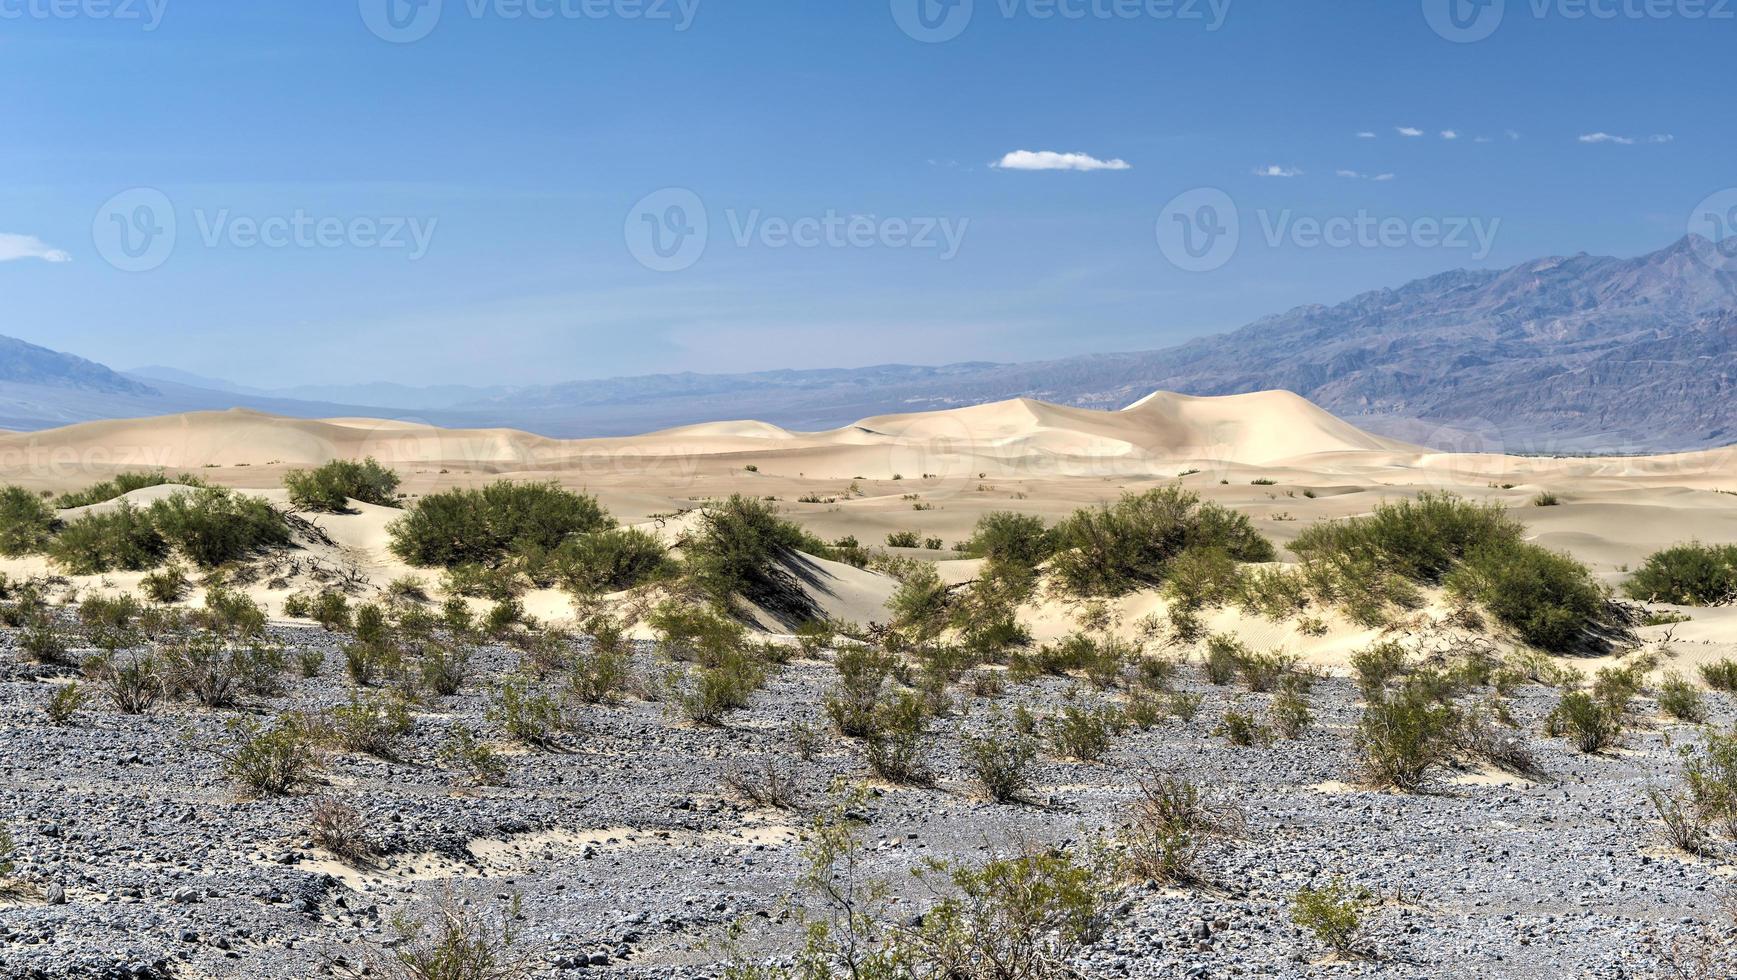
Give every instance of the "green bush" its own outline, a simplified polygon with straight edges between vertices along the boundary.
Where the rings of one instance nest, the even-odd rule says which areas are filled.
[[[1362,924],[1362,914],[1373,901],[1373,896],[1365,889],[1351,889],[1337,878],[1321,887],[1304,886],[1293,897],[1291,918],[1293,923],[1313,933],[1319,941],[1341,955],[1351,955]]]
[[[1274,547],[1257,531],[1246,516],[1213,503],[1202,503],[1197,494],[1174,487],[1164,487],[1141,494],[1128,494],[1112,505],[1078,511],[1054,530],[1059,550],[1052,565],[1063,584],[1076,595],[1115,596],[1164,583],[1175,558],[1194,548],[1215,548],[1239,562],[1265,562],[1275,559]]]
[[[236,719],[230,723],[231,745],[221,753],[227,774],[244,789],[257,796],[281,796],[293,793],[312,784],[315,774],[322,767],[311,728],[304,718],[294,714],[282,716],[270,725],[247,719]]]
[[[1586,567],[1572,558],[1526,542],[1499,541],[1477,546],[1447,580],[1450,591],[1481,604],[1499,622],[1515,631],[1523,641],[1544,650],[1560,653],[1581,647],[1606,616],[1607,597],[1604,590],[1591,576]]]
[[[349,703],[333,708],[329,713],[329,727],[334,741],[346,751],[366,754],[385,759],[393,758],[400,743],[412,731],[413,725],[407,705],[398,697],[365,696],[353,694]]]
[[[1678,545],[1652,554],[1623,587],[1628,595],[1640,601],[1664,602],[1689,606],[1710,606],[1737,602],[1737,545],[1709,546],[1697,542]]]
[[[1661,711],[1674,719],[1698,723],[1707,720],[1708,712],[1705,699],[1699,690],[1679,673],[1672,671],[1666,673],[1661,680],[1657,700]]]
[[[921,538],[918,532],[910,530],[889,532],[885,538],[888,548],[915,549],[921,548],[922,543]]]
[[[553,483],[521,483],[502,481],[477,489],[455,489],[426,496],[388,526],[393,553],[415,566],[450,568],[466,564],[495,565],[514,554],[554,552],[570,535],[586,534],[615,527],[615,522],[592,496],[570,492]]]
[[[1404,676],[1408,668],[1408,654],[1401,643],[1391,640],[1385,640],[1353,653],[1350,658],[1350,664],[1355,673],[1357,686],[1366,698],[1380,697],[1390,683]]]
[[[171,565],[143,577],[140,584],[144,594],[151,601],[166,604],[178,603],[190,593],[192,584],[183,568],[178,565]]]
[[[865,740],[865,757],[871,771],[894,784],[926,786],[934,782],[933,774],[924,763],[923,756],[928,713],[921,697],[909,690],[882,701],[875,710],[872,727]]]
[[[489,710],[489,719],[499,725],[508,737],[523,744],[534,747],[546,747],[554,743],[557,733],[565,729],[568,723],[565,711],[556,699],[535,689],[534,685],[526,679],[506,678],[501,682],[496,705]]]
[[[1329,561],[1372,559],[1383,568],[1412,581],[1440,584],[1456,566],[1478,548],[1493,543],[1519,543],[1525,530],[1500,503],[1477,504],[1450,493],[1422,493],[1415,499],[1377,505],[1369,516],[1319,523],[1306,528],[1289,547],[1306,560]]]
[[[791,521],[781,518],[772,503],[736,494],[724,502],[704,509],[697,529],[682,545],[684,561],[691,579],[713,602],[728,609],[738,596],[781,616],[803,621],[814,618],[815,608],[790,568],[798,550],[826,558],[830,549]]]
[[[962,551],[974,557],[983,558],[994,564],[1008,564],[1020,567],[1033,568],[1049,558],[1055,549],[1055,538],[1039,517],[1011,512],[992,512],[980,518],[971,537],[964,545]]]
[[[658,653],[675,662],[693,662],[708,666],[716,665],[741,651],[746,645],[747,633],[740,623],[705,606],[689,605],[670,599],[659,605],[648,618],[649,624],[657,633]]]
[[[927,562],[917,562],[904,567],[899,586],[889,598],[886,604],[896,627],[909,633],[912,640],[921,643],[934,638],[946,627],[949,615],[949,590],[943,583],[935,566]]]
[[[1093,709],[1067,703],[1058,715],[1049,719],[1048,735],[1052,748],[1058,756],[1083,762],[1097,762],[1108,752],[1114,736],[1121,727],[1123,720],[1119,707],[1106,705]]]
[[[348,510],[350,500],[390,507],[398,506],[400,479],[396,472],[370,457],[362,461],[334,460],[312,470],[293,470],[285,474],[283,481],[291,503],[297,510],[339,513]]]
[[[47,546],[58,524],[54,511],[41,496],[21,487],[8,485],[0,489],[0,553],[8,557],[17,557],[40,552]]]
[[[840,650],[834,662],[841,679],[824,697],[824,706],[837,731],[848,737],[864,737],[874,730],[874,715],[882,690],[893,671],[896,662],[892,656],[863,646],[851,646]]]
[[[743,652],[734,652],[711,665],[689,670],[669,677],[669,691],[673,705],[689,720],[702,725],[721,726],[727,713],[748,707],[753,694],[765,683],[766,674],[759,664]]]
[[[436,756],[442,765],[465,774],[470,781],[478,785],[489,786],[505,785],[507,778],[507,765],[495,750],[478,738],[476,732],[462,724],[452,727]]]
[[[71,574],[88,575],[119,571],[141,571],[155,568],[164,562],[170,551],[170,543],[157,528],[149,513],[124,502],[104,513],[89,513],[64,525],[47,548],[50,560]]]
[[[1224,737],[1229,744],[1240,747],[1264,746],[1271,741],[1271,729],[1260,723],[1253,713],[1235,707],[1226,708],[1218,726],[1213,730],[1212,734]]]
[[[81,491],[62,494],[55,502],[56,508],[65,509],[89,506],[109,501],[137,490],[157,486],[174,485],[205,489],[209,485],[203,480],[188,473],[172,477],[161,471],[121,473],[109,480],[95,484]]]
[[[590,646],[574,655],[569,667],[569,684],[576,697],[588,704],[610,703],[616,701],[632,680],[630,652],[621,624],[613,618],[599,615],[588,619],[584,625],[585,632],[591,636]]]
[[[1737,691],[1737,660],[1727,658],[1701,665],[1699,671],[1704,681],[1712,688],[1716,690],[1730,692]]]
[[[262,499],[220,490],[181,491],[152,504],[147,513],[151,523],[162,536],[195,564],[203,568],[211,568],[248,557],[265,548],[288,546],[291,542],[289,528],[282,514]]]
[[[1141,781],[1141,795],[1129,809],[1129,822],[1119,837],[1127,850],[1128,871],[1134,878],[1165,883],[1193,883],[1199,877],[1195,864],[1200,847],[1207,839],[1240,837],[1245,825],[1245,814],[1235,807],[1212,804],[1194,781],[1182,777],[1167,775]]]
[[[1582,753],[1596,753],[1613,744],[1620,735],[1622,727],[1622,713],[1620,709],[1585,692],[1571,691],[1564,694],[1557,705],[1545,719],[1545,731],[1547,735],[1566,738]]]
[[[580,595],[623,591],[664,577],[672,571],[674,566],[661,539],[653,533],[633,528],[616,528],[575,536],[562,543],[549,557],[557,580],[570,592]]]
[[[990,800],[999,803],[1017,802],[1031,787],[1030,765],[1036,760],[1038,747],[1035,739],[1016,730],[996,711],[991,714],[983,736],[964,738],[963,754],[974,775]]]
[[[1438,699],[1428,684],[1417,683],[1370,699],[1359,722],[1354,741],[1362,757],[1364,777],[1371,783],[1410,792],[1421,789],[1432,770],[1450,761],[1461,719],[1456,707]]]

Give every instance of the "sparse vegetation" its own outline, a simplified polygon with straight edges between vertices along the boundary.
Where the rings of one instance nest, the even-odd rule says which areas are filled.
[[[1629,596],[1641,601],[1664,602],[1689,606],[1715,606],[1737,602],[1737,545],[1710,546],[1694,542],[1675,546],[1652,554],[1623,587]]]
[[[1304,886],[1293,895],[1291,919],[1293,923],[1311,932],[1321,943],[1341,956],[1356,955],[1355,945],[1362,926],[1362,916],[1374,898],[1366,889],[1353,889],[1338,878],[1320,887]]]
[[[396,472],[371,457],[361,461],[334,460],[311,470],[293,470],[284,475],[283,483],[293,507],[299,510],[333,513],[348,511],[350,500],[381,506],[394,507],[398,505],[398,488],[401,480]]]
[[[536,561],[556,550],[571,535],[583,535],[612,528],[616,524],[593,497],[566,490],[553,483],[523,483],[500,481],[478,489],[454,489],[425,496],[388,526],[393,553],[411,565],[452,569],[465,565],[496,566],[512,557]]]
[[[1175,559],[1195,549],[1217,549],[1236,562],[1269,562],[1276,556],[1271,544],[1262,537],[1245,515],[1213,503],[1202,503],[1197,494],[1172,486],[1137,495],[1126,495],[1113,505],[1077,512],[1054,531],[1059,548],[1052,565],[1063,584],[1075,594],[1089,596],[1118,596],[1140,588],[1160,586],[1165,581]]]

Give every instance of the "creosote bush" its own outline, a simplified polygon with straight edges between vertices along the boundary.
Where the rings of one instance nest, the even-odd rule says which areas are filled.
[[[0,553],[8,557],[16,557],[37,553],[43,550],[52,538],[59,522],[53,510],[41,496],[21,487],[8,485],[0,489]]]
[[[609,529],[616,524],[593,497],[565,490],[554,483],[523,483],[500,481],[478,489],[455,489],[427,495],[388,526],[393,553],[408,563],[423,567],[454,568],[465,565],[494,566],[515,555],[545,556],[559,548],[568,537]]]
[[[396,472],[370,457],[362,461],[335,460],[311,470],[293,470],[285,474],[283,481],[291,503],[297,510],[338,513],[348,510],[350,500],[387,507],[397,507],[400,479]]]
[[[1236,562],[1267,562],[1276,557],[1272,544],[1262,537],[1245,515],[1211,502],[1203,503],[1196,494],[1171,485],[1141,494],[1127,494],[1113,505],[1078,511],[1053,531],[1058,548],[1051,565],[1061,582],[1073,593],[1086,596],[1119,596],[1139,589],[1163,585],[1178,558],[1191,550],[1215,549]]]
[[[1737,602],[1737,545],[1711,546],[1692,541],[1651,554],[1623,587],[1629,596],[1640,601],[1664,602],[1690,606],[1714,606]]]
[[[1375,898],[1367,889],[1353,889],[1337,878],[1320,887],[1304,886],[1293,895],[1291,919],[1293,923],[1312,932],[1321,943],[1343,957],[1356,954],[1355,944],[1362,926],[1362,916]]]
[[[724,608],[730,608],[739,597],[797,623],[815,618],[814,604],[803,590],[791,566],[800,564],[796,551],[829,558],[830,548],[794,523],[780,517],[774,504],[739,494],[703,510],[697,529],[681,543],[688,576],[710,600]]]
[[[612,528],[573,536],[562,543],[550,557],[555,579],[570,592],[580,596],[621,591],[672,576],[675,568],[662,541],[655,534],[635,528]]]
[[[1450,703],[1445,703],[1428,683],[1414,681],[1397,690],[1370,697],[1355,734],[1354,742],[1362,758],[1362,774],[1372,784],[1412,792],[1422,788],[1432,770],[1446,763],[1451,757],[1460,720],[1459,711]]]
[[[1200,877],[1196,862],[1201,849],[1209,840],[1241,837],[1247,820],[1239,807],[1211,801],[1194,781],[1177,775],[1162,775],[1142,780],[1140,797],[1129,808],[1127,825],[1120,838],[1126,850],[1126,868],[1131,877],[1170,884],[1196,883]]]
[[[172,485],[196,488],[207,488],[208,484],[198,477],[186,473],[171,477],[163,471],[121,473],[108,480],[90,486],[81,491],[62,494],[55,500],[55,507],[62,509],[68,509],[89,506],[106,502],[141,489],[159,486]]]
[[[1015,729],[999,711],[993,711],[983,736],[967,736],[964,741],[963,754],[973,774],[989,799],[998,803],[1018,802],[1031,787],[1030,767],[1037,757],[1038,747],[1036,739]]]
[[[378,970],[390,980],[522,980],[532,975],[534,964],[530,950],[522,948],[517,923],[522,917],[520,899],[515,895],[497,913],[486,912],[447,893],[434,913],[421,922],[400,916],[392,923],[399,936]]]
[[[256,796],[282,796],[294,793],[311,785],[322,764],[317,751],[313,727],[302,715],[286,714],[269,723],[238,718],[230,723],[231,745],[219,753],[224,761],[226,773],[244,790]]]

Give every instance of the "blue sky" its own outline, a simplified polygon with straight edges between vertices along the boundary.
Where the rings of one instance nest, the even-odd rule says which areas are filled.
[[[1162,347],[1306,303],[1326,303],[1452,267],[1499,266],[1550,253],[1640,254],[1682,237],[1698,202],[1737,183],[1730,112],[1718,109],[1737,4],[1723,0],[1494,0],[1462,44],[1433,31],[1424,0],[978,0],[911,21],[916,1],[456,0],[387,22],[383,0],[0,0],[0,76],[11,96],[0,109],[0,332],[125,367],[159,363],[255,385],[362,382],[524,384],[638,373],[1004,360]],[[1177,262],[1174,234],[1196,215],[1203,188],[1235,207],[1235,249]],[[1395,232],[1322,244],[1310,232],[1361,219]],[[689,250],[664,259],[646,247],[653,229]],[[900,20],[958,36],[919,41]]]

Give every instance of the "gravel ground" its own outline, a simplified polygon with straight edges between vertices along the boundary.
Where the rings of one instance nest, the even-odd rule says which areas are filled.
[[[423,914],[445,893],[487,909],[511,894],[522,897],[523,940],[541,976],[706,977],[721,973],[717,943],[730,923],[746,919],[755,956],[787,955],[795,927],[780,915],[803,867],[797,835],[807,817],[743,805],[720,786],[728,772],[773,760],[796,776],[807,804],[818,805],[833,778],[868,779],[859,745],[829,736],[813,761],[798,760],[787,731],[794,721],[821,722],[821,696],[836,675],[826,663],[795,662],[722,729],[694,728],[652,702],[580,709],[581,725],[557,751],[511,751],[509,786],[465,789],[433,760],[450,726],[461,722],[495,738],[479,680],[514,669],[517,652],[491,646],[480,651],[464,693],[420,706],[415,731],[395,761],[348,755],[331,759],[324,789],[364,812],[385,855],[373,869],[347,869],[307,839],[309,796],[242,801],[208,750],[236,714],[174,705],[148,717],[121,716],[95,697],[70,727],[51,727],[43,711],[55,673],[0,651],[0,819],[17,840],[18,875],[36,885],[32,895],[0,899],[0,978],[308,978],[364,969],[401,914]],[[936,726],[931,763],[939,778],[935,788],[878,787],[866,808],[871,869],[897,879],[928,857],[979,859],[1023,842],[1074,842],[1115,827],[1144,773],[1185,773],[1247,809],[1247,837],[1209,848],[1200,889],[1131,885],[1114,928],[1078,963],[1091,977],[1644,977],[1661,975],[1657,949],[1718,921],[1731,867],[1673,855],[1660,845],[1642,790],[1675,778],[1677,745],[1694,739],[1694,727],[1643,719],[1609,755],[1585,756],[1536,734],[1555,692],[1522,688],[1511,706],[1547,776],[1539,781],[1447,772],[1428,793],[1410,796],[1356,789],[1349,736],[1361,709],[1350,682],[1332,678],[1316,686],[1313,730],[1267,748],[1235,748],[1210,733],[1232,698],[1258,708],[1267,698],[1209,686],[1189,671],[1182,685],[1206,696],[1198,716],[1123,735],[1100,765],[1041,760],[1034,805],[993,805],[977,796],[960,755],[960,731],[982,730],[986,701],[968,698],[967,715]],[[1338,877],[1378,893],[1360,959],[1337,960],[1289,923],[1290,896],[1302,885]],[[329,651],[320,677],[292,680],[285,696],[250,706],[252,714],[330,707],[348,698],[337,637],[314,629],[272,627],[285,644]],[[1009,691],[1040,709],[1055,708],[1070,684],[1051,678]],[[1730,724],[1733,702],[1713,694],[1714,721]],[[638,666],[652,671],[656,659],[641,648]]]

